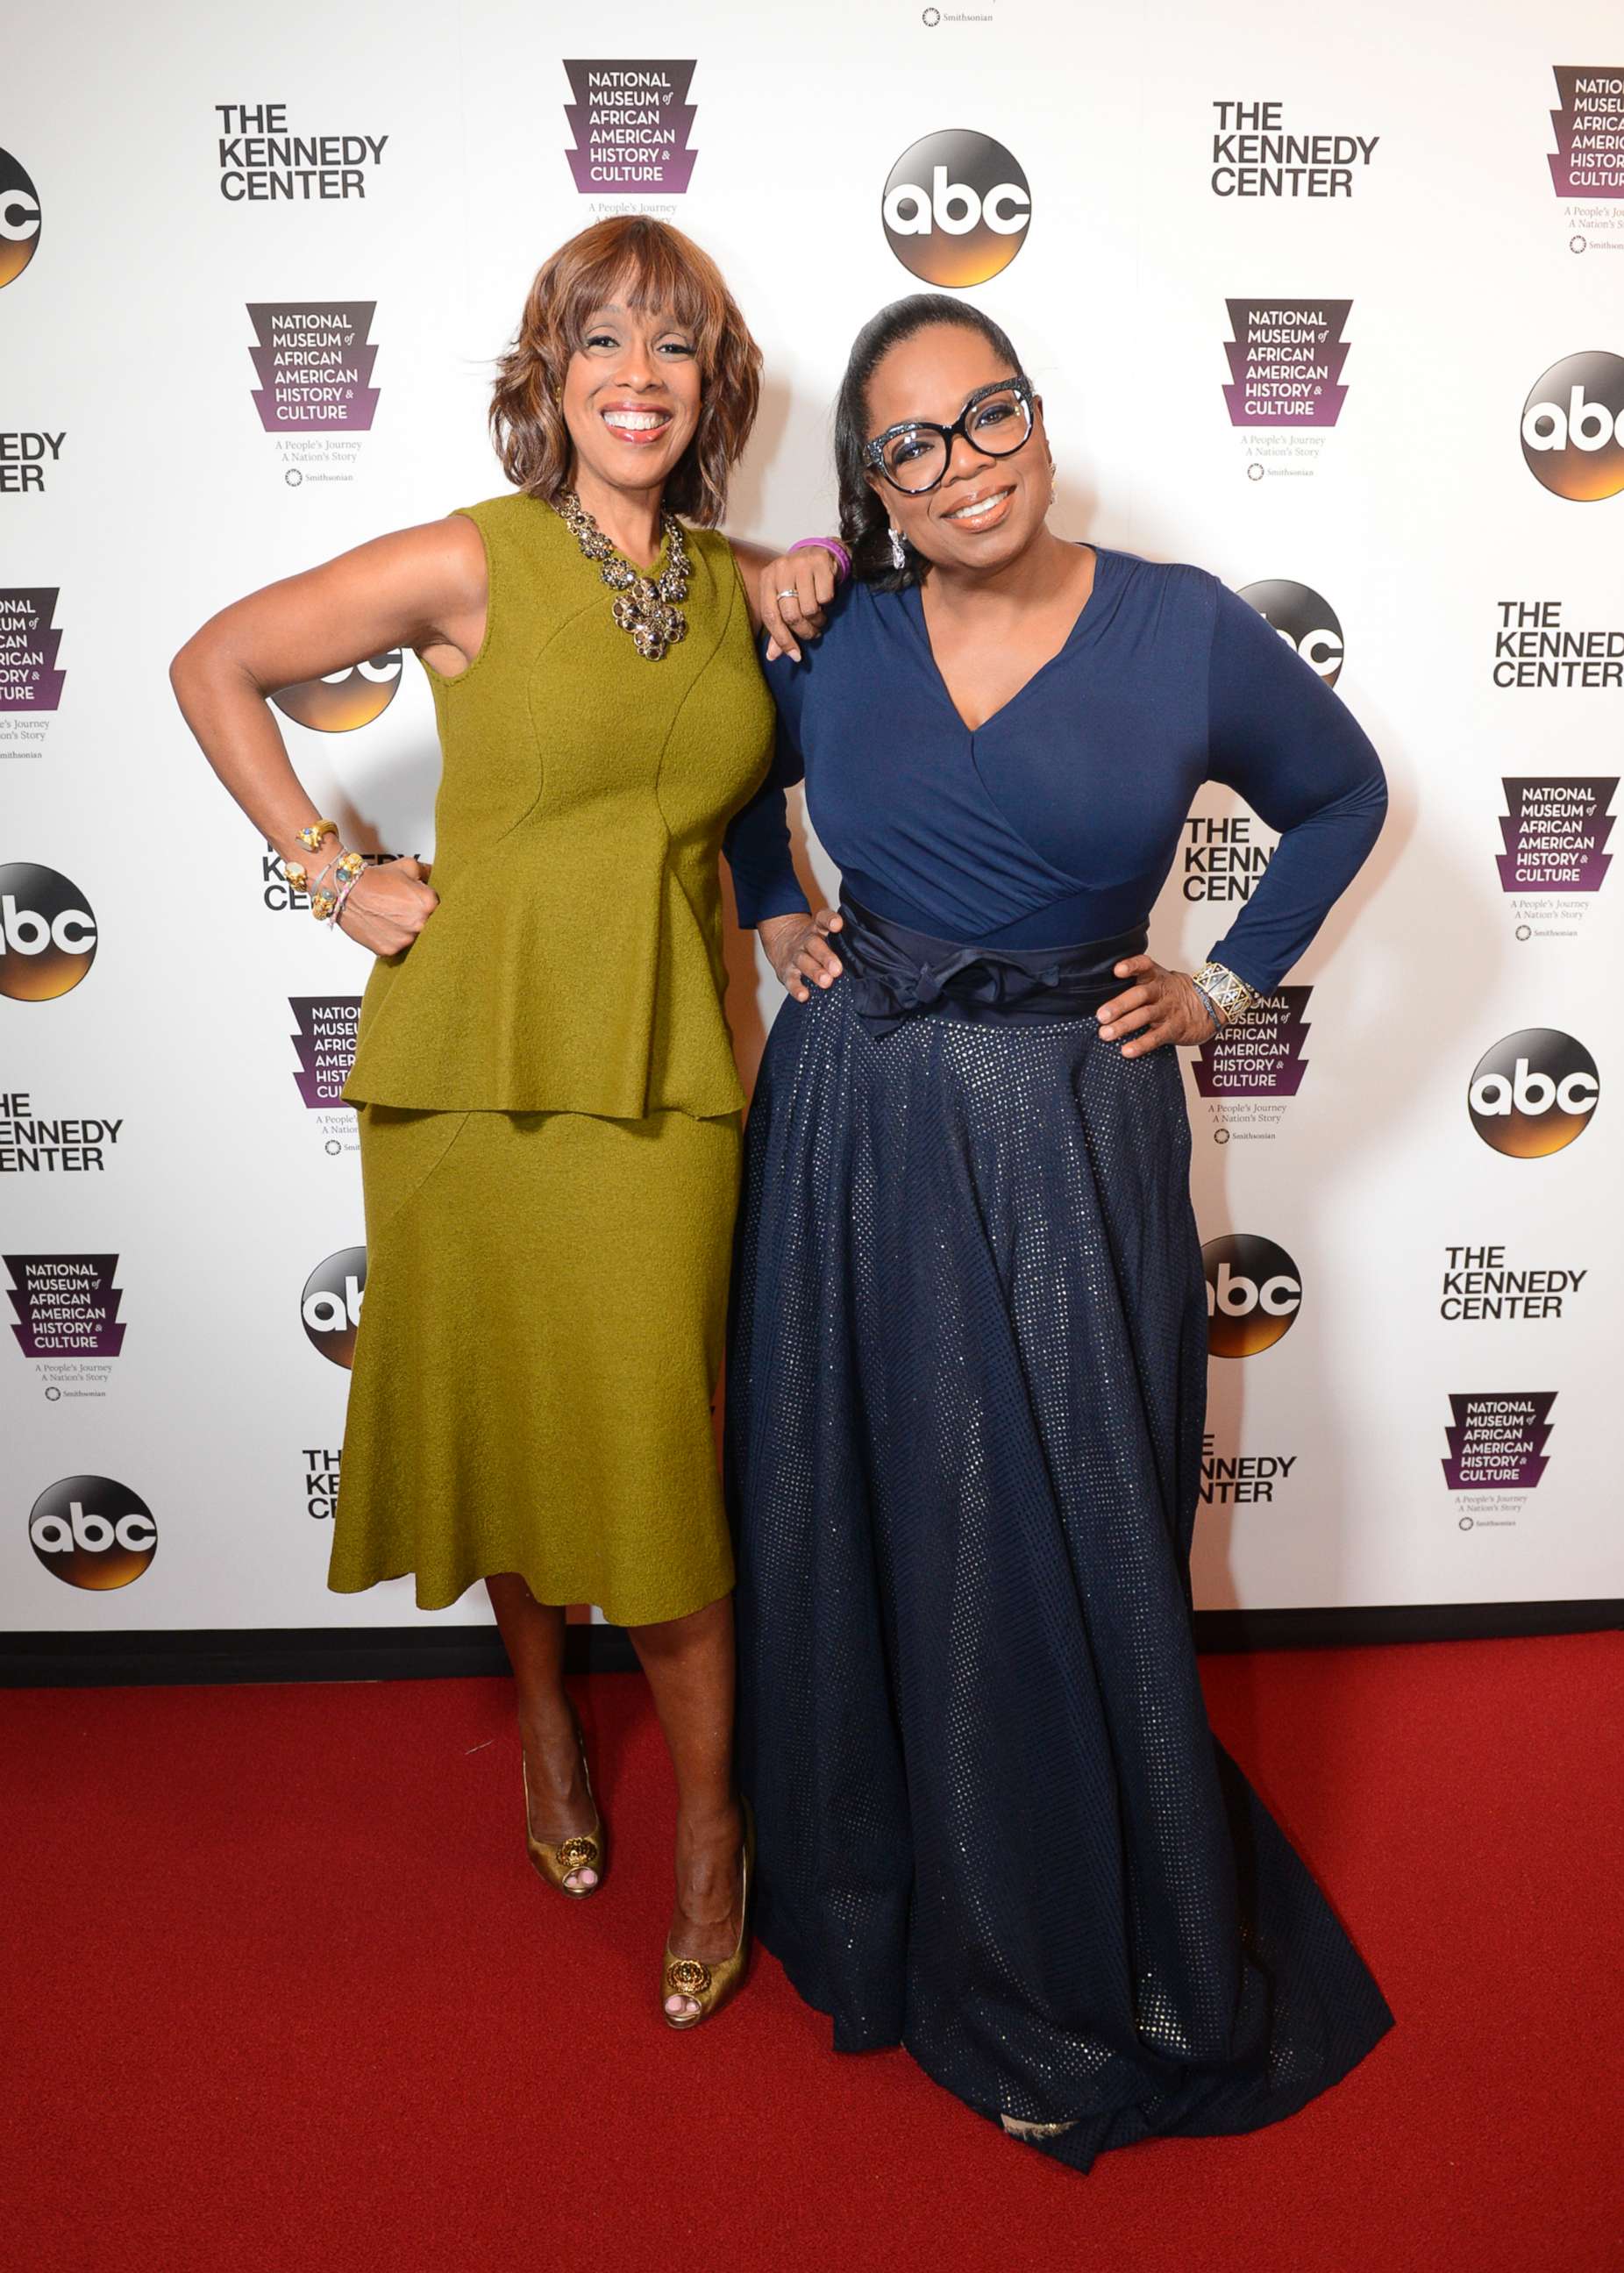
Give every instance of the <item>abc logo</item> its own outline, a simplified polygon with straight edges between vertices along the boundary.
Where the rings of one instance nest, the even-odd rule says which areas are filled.
[[[303,1290],[301,1313],[304,1330],[312,1346],[337,1365],[351,1367],[366,1279],[366,1249],[361,1245],[332,1253],[311,1272]]]
[[[1469,1111],[1478,1135],[1495,1150],[1516,1159],[1538,1158],[1560,1150],[1583,1133],[1599,1098],[1599,1082],[1595,1061],[1576,1039],[1556,1030],[1531,1029],[1516,1031],[1494,1045],[1478,1061],[1469,1087]]]
[[[1329,686],[1336,686],[1343,659],[1343,630],[1333,609],[1319,594],[1302,583],[1286,580],[1264,580],[1241,588],[1237,596],[1252,606]]]
[[[1001,272],[1019,252],[1030,217],[1030,191],[1022,169],[1006,147],[984,135],[969,130],[947,130],[922,138],[899,158],[887,180],[881,210],[890,249],[912,274],[931,283],[961,288],[982,282]]]
[[[1213,1356],[1240,1359],[1269,1348],[1289,1331],[1301,1306],[1302,1288],[1297,1267],[1286,1250],[1269,1240],[1255,1234],[1227,1234],[1206,1242],[1202,1249],[1209,1318],[1209,1348]]]
[[[12,281],[29,263],[37,246],[41,225],[39,200],[32,181],[16,158],[0,149],[0,288]]]
[[[1522,440],[1525,461],[1538,480],[1553,493],[1574,501],[1598,501],[1624,491],[1624,356],[1598,349],[1569,356],[1550,368],[1532,388],[1522,416]]]
[[[372,722],[388,707],[400,681],[402,652],[396,648],[321,678],[276,690],[271,698],[280,710],[300,724],[325,732],[348,732]]]
[[[87,973],[95,956],[97,940],[95,920],[77,885],[51,868],[24,863],[0,864],[0,994],[19,1001],[44,1001],[69,993]]]
[[[145,1572],[156,1554],[157,1529],[148,1507],[127,1486],[101,1475],[83,1474],[67,1477],[49,1486],[36,1500],[29,1519],[29,1537],[37,1557],[56,1578],[84,1590],[108,1591],[129,1585]]]

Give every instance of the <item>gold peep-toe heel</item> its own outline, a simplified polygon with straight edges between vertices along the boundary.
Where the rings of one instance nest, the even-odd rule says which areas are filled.
[[[594,1822],[589,1833],[573,1835],[555,1844],[540,1841],[533,1833],[527,1768],[521,1748],[521,1774],[524,1785],[526,1842],[531,1862],[538,1872],[551,1887],[572,1899],[586,1899],[597,1892],[604,1880],[607,1838],[595,1803],[583,1737],[578,1727],[577,1737],[588,1796],[594,1797]],[[565,1882],[571,1873],[589,1866],[597,1872],[595,1882],[590,1886],[570,1886]]]
[[[745,1827],[741,1865],[741,1926],[734,1951],[727,1959],[713,1965],[694,1958],[677,1956],[667,1940],[662,1977],[662,2015],[668,2026],[679,2030],[689,2029],[713,2017],[742,1985],[747,1970],[749,1955],[750,1909],[755,1846],[754,1819],[747,1800],[740,1800]],[[665,2009],[664,1999],[674,1993],[695,1999],[700,2007],[697,2014],[673,2014]]]

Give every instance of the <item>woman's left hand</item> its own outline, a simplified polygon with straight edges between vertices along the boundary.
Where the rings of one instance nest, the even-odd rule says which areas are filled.
[[[1135,1056],[1167,1044],[1194,1044],[1208,1040],[1216,1031],[1213,1016],[1187,974],[1165,969],[1148,955],[1140,955],[1116,964],[1114,976],[1132,979],[1136,982],[1103,1005],[1096,1013],[1101,1039],[1115,1041],[1123,1036],[1122,1055]]]

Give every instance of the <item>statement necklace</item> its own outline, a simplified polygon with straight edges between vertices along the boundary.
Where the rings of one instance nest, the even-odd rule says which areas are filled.
[[[629,633],[639,655],[655,661],[685,636],[687,625],[678,604],[687,599],[690,567],[680,522],[668,513],[660,515],[668,562],[656,579],[643,574],[614,547],[573,491],[565,491],[555,502],[555,508],[573,535],[584,557],[599,564],[601,581],[617,593],[610,612],[617,626]]]

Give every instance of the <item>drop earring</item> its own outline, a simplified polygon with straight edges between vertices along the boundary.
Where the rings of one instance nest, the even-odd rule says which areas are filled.
[[[889,524],[888,531],[891,561],[894,570],[900,573],[906,566],[906,553],[903,541],[900,531],[894,524]]]
[[[1049,503],[1051,509],[1056,503],[1058,485],[1058,474],[1051,458],[1051,487]]]

